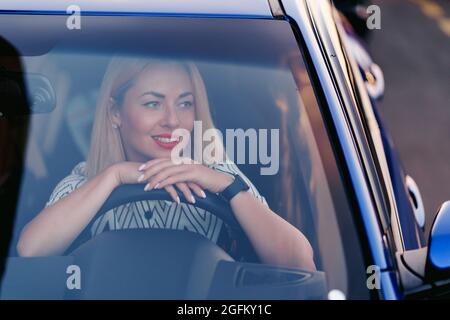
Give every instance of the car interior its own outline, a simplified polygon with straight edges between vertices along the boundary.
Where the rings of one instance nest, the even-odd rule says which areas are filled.
[[[172,237],[170,233],[159,230],[145,233],[141,230],[125,231],[129,236],[125,239],[111,232],[100,236],[96,243],[88,243],[67,257],[49,257],[39,262],[42,269],[57,270],[67,265],[66,258],[88,267],[88,288],[83,293],[69,292],[59,285],[61,278],[46,284],[49,296],[59,295],[69,299],[105,297],[114,298],[253,298],[257,297],[298,298],[323,298],[326,291],[324,271],[333,269],[344,276],[346,266],[338,227],[329,188],[317,148],[317,140],[311,128],[316,120],[310,118],[304,105],[315,100],[305,66],[292,70],[287,63],[290,54],[279,54],[276,65],[235,58],[234,52],[211,57],[218,48],[214,48],[202,55],[186,55],[198,65],[206,86],[210,107],[216,127],[222,132],[226,129],[278,129],[280,133],[279,154],[280,169],[276,175],[260,175],[262,164],[238,164],[240,170],[251,180],[273,210],[303,232],[313,246],[317,273],[253,263],[236,263],[228,254],[197,235],[185,233]],[[11,262],[16,273],[27,272],[17,257],[16,245],[22,228],[41,211],[57,183],[71,172],[75,165],[85,160],[89,150],[91,131],[95,113],[96,99],[106,68],[113,54],[107,51],[75,50],[63,42],[44,54],[22,56],[25,74],[38,74],[49,80],[55,93],[56,107],[50,112],[32,114],[27,144],[26,166],[23,177],[10,255],[17,259]],[[119,288],[129,288],[126,283],[134,279],[133,294],[108,284],[111,275],[105,272],[105,261],[118,254],[124,256],[114,268],[121,268],[129,273]],[[148,246],[137,246],[132,257],[124,244],[128,241],[135,243],[152,243],[151,247],[165,263],[155,264],[148,255]],[[35,294],[22,280],[21,285],[14,281],[5,283],[4,288],[16,287],[10,298],[20,289],[31,295]],[[346,290],[346,276],[329,280],[328,285]],[[159,290],[151,292],[138,280],[150,276]],[[179,52],[168,51],[158,53],[172,59],[178,58]],[[157,245],[162,241],[169,246],[168,254],[161,252]],[[293,72],[304,81],[304,87],[299,90],[296,85],[297,79]],[[191,266],[186,269],[172,263],[174,259]],[[127,256],[133,263],[126,264]],[[297,53],[296,60],[303,59]],[[159,277],[163,271],[168,275]],[[11,289],[3,289],[4,294]]]

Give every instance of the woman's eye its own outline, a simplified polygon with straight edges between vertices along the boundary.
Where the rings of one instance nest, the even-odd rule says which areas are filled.
[[[180,107],[184,108],[188,108],[193,106],[193,102],[189,101],[185,101],[185,102],[180,103]]]
[[[143,105],[150,108],[155,108],[159,107],[161,103],[158,101],[150,101],[143,104]]]

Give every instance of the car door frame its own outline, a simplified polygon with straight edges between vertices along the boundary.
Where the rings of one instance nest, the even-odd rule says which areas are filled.
[[[360,98],[356,94],[355,81],[352,77],[357,78],[349,64],[335,21],[335,11],[331,4],[325,0],[304,1],[282,0],[284,14],[297,26],[304,37],[309,51],[311,55],[328,103],[336,130],[345,156],[364,227],[363,233],[369,243],[373,265],[379,268],[380,274],[381,286],[378,297],[386,299],[397,299],[402,297],[399,278],[396,265],[395,253],[404,251],[403,237],[396,202],[381,136],[377,131],[378,123],[374,121],[375,117],[367,118],[370,109],[363,105]]]

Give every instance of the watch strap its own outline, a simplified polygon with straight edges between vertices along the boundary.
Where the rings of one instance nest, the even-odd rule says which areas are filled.
[[[226,188],[222,191],[219,195],[226,200],[229,201],[240,192],[242,191],[246,191],[249,189],[249,185],[239,176],[241,175],[234,174],[234,181]]]

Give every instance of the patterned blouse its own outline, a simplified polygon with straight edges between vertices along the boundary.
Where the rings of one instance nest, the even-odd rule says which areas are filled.
[[[221,219],[203,209],[198,208],[193,205],[184,203],[178,204],[176,202],[163,200],[146,200],[128,203],[112,209],[101,215],[95,217],[69,249],[69,252],[85,241],[105,231],[121,230],[126,229],[146,229],[157,228],[179,230],[186,230],[200,234],[229,251],[233,245],[230,242],[229,234]],[[46,207],[51,205],[68,195],[81,186],[87,181],[86,170],[86,162],[82,162],[75,166],[71,173],[60,182],[58,184],[52,193]],[[232,163],[228,164],[215,164],[208,167],[226,174],[239,174],[250,187],[249,192],[262,202],[267,205],[266,201],[246,176],[239,170],[235,164]]]

